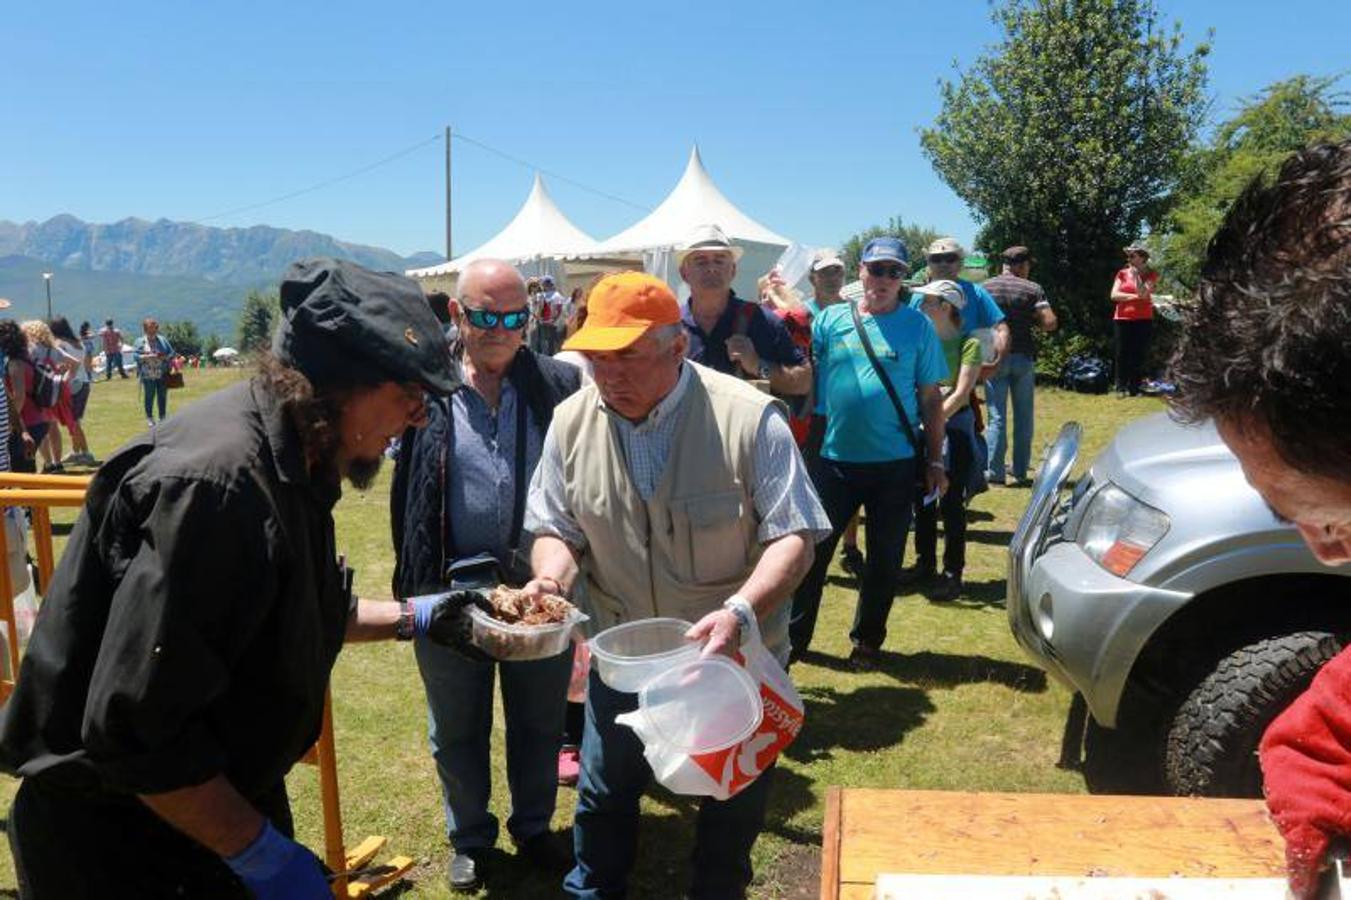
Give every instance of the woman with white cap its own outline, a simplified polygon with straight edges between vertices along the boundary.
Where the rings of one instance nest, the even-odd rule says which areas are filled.
[[[950,373],[940,384],[943,395],[944,443],[944,463],[948,479],[947,487],[940,497],[931,495],[916,499],[915,530],[916,564],[901,577],[903,585],[915,587],[931,580],[937,572],[937,524],[941,512],[945,537],[942,573],[928,596],[935,601],[954,600],[961,593],[966,541],[965,506],[972,474],[978,461],[980,436],[976,435],[970,398],[981,372],[983,356],[980,340],[973,335],[962,335],[962,317],[967,300],[960,286],[951,280],[937,280],[915,289],[922,299],[921,309],[935,326]]]

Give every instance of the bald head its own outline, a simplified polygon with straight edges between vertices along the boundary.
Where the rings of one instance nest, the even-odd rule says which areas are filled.
[[[503,372],[522,344],[524,327],[506,328],[502,324],[477,326],[471,322],[466,310],[503,314],[527,310],[528,297],[524,280],[510,264],[496,259],[482,259],[471,263],[460,275],[455,299],[450,304],[452,316],[459,328],[465,354],[478,372]]]
[[[498,259],[481,259],[470,263],[460,274],[457,291],[460,302],[474,308],[497,311],[517,309],[525,304],[527,295],[525,281],[516,269],[506,262]]]

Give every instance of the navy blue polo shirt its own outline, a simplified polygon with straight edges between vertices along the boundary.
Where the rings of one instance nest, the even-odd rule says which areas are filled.
[[[711,332],[706,334],[697,323],[687,299],[682,312],[682,320],[689,338],[688,359],[725,374],[740,376],[745,373],[727,355],[726,340],[740,331],[750,339],[758,355],[764,362],[781,366],[801,366],[806,360],[801,350],[794,345],[786,328],[776,316],[768,315],[760,306],[738,298],[733,291],[726,308]]]

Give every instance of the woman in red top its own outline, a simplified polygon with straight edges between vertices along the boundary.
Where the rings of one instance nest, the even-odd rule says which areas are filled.
[[[1152,329],[1153,308],[1152,297],[1159,275],[1148,266],[1149,252],[1138,243],[1124,248],[1128,264],[1116,273],[1111,294],[1115,307],[1114,320],[1115,354],[1115,381],[1117,395],[1138,395]]]

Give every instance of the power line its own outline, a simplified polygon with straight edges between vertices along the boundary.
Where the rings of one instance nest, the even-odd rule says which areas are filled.
[[[351,171],[301,189],[260,202],[232,209],[197,220],[204,222],[227,217],[273,205],[319,190],[358,176],[408,155],[426,146],[441,140],[443,135],[437,134],[430,138],[419,142],[381,159]]]
[[[234,208],[195,220],[199,222],[208,222],[275,205],[346,181],[407,156],[429,145],[443,140],[443,135],[439,133],[387,156],[358,168],[303,188],[262,201]],[[457,131],[452,131],[452,138],[465,142],[516,164],[587,192],[633,208],[641,212],[651,212],[650,208],[544,168]]]
[[[526,168],[539,172],[555,180],[563,182],[593,194],[631,207],[642,212],[650,212],[651,208],[590,186],[555,172],[550,171],[457,131],[452,130],[452,140],[457,139],[473,145]]]

